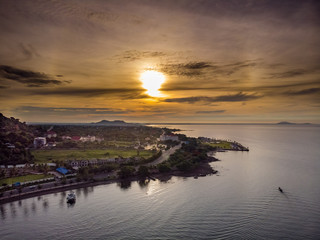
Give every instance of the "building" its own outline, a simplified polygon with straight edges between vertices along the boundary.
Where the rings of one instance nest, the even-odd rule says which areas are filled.
[[[179,141],[179,139],[177,135],[171,134],[162,134],[160,137],[160,141],[169,141],[167,140],[175,141]]]
[[[63,167],[60,167],[56,169],[57,172],[64,175],[68,173],[68,170],[67,169]]]
[[[33,139],[35,140],[34,141],[33,144],[34,142],[34,147],[37,148],[41,148],[45,146],[46,144],[46,138],[44,137],[37,137]]]
[[[70,139],[73,141],[80,141],[81,137],[79,136],[74,136]]]
[[[71,137],[69,136],[62,136],[62,138],[61,136],[62,140],[71,140]]]
[[[54,138],[58,136],[57,135],[54,131],[49,131],[46,133],[46,137],[50,139],[50,138]]]
[[[4,144],[8,147],[6,148],[13,149],[15,148],[15,145],[10,143],[6,143]]]
[[[50,148],[55,147],[56,147],[56,143],[54,142],[48,142],[46,146]]]
[[[69,163],[73,168],[85,167],[91,165],[101,165],[109,163],[113,163],[117,161],[116,160],[115,158],[111,158],[107,159],[99,159],[81,160],[70,160]]]
[[[85,137],[81,137],[80,140],[80,141],[85,142],[94,142],[96,140],[95,136],[89,136],[89,135]]]

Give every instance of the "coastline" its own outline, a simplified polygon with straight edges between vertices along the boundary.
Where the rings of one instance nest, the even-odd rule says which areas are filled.
[[[0,205],[29,198],[40,196],[53,193],[57,193],[70,190],[87,187],[116,183],[140,181],[144,179],[142,179],[137,176],[123,179],[120,178],[106,180],[102,179],[95,179],[92,181],[81,182],[62,185],[48,188],[40,189],[35,190],[31,192],[13,194],[9,196],[0,197]],[[173,170],[169,172],[165,173],[155,173],[151,174],[147,178],[151,180],[167,181],[174,177],[194,177],[194,178],[217,174],[218,172],[211,167],[209,163],[211,162],[220,161],[218,159],[210,157],[206,162],[202,162],[199,166],[191,171],[187,172],[182,172],[177,170]]]

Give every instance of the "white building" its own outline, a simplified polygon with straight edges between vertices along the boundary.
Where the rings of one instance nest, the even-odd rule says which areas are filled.
[[[33,139],[35,140],[34,141],[33,144],[34,142],[34,147],[36,148],[40,148],[45,146],[46,144],[46,138],[44,137],[37,137]]]
[[[81,137],[80,140],[80,141],[85,142],[93,142],[97,139],[96,138],[95,136],[89,136],[89,135],[85,137]]]
[[[165,141],[169,140],[174,141],[179,141],[179,139],[177,135],[171,134],[162,134],[160,137],[160,141]]]

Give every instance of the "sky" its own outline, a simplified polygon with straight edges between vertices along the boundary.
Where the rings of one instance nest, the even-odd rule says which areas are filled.
[[[252,0],[165,0],[161,1],[119,0],[110,1],[84,0],[21,1],[0,0],[0,111],[7,117],[14,117],[27,122],[95,122],[103,119],[145,123],[273,123],[281,121],[320,123],[320,2],[308,0],[284,0],[280,1]],[[141,77],[145,72],[155,72],[164,78],[158,84],[158,94],[151,95]],[[150,81],[156,83],[160,79],[151,77]]]

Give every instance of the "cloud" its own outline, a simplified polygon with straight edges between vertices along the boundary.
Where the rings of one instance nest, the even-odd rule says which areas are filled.
[[[86,88],[72,87],[68,87],[66,88],[43,89],[39,90],[34,88],[31,92],[32,94],[43,95],[54,95],[66,97],[95,97],[99,96],[112,97],[116,97],[124,99],[139,99],[146,98],[149,96],[145,94],[144,95],[144,90],[140,88]]]
[[[224,95],[215,97],[201,96],[194,97],[178,98],[165,99],[164,102],[168,102],[185,103],[190,103],[190,104],[198,102],[239,102],[253,100],[263,97],[253,94],[251,94],[251,95],[240,92],[239,93],[231,95]]]
[[[174,75],[191,76],[199,75],[203,72],[200,70],[204,70],[212,68],[212,67],[211,63],[207,62],[191,62],[187,63],[169,64],[162,64],[160,68],[161,68],[161,71],[165,73],[170,75]]]
[[[196,62],[181,63],[171,64],[162,64],[160,67],[161,71],[165,72],[165,73],[170,75],[191,76],[195,76],[207,73],[210,73],[211,76],[219,76],[217,75],[229,76],[236,72],[246,68],[255,67],[262,64],[259,58],[258,60],[246,60],[229,64],[216,64],[209,62],[202,61]]]
[[[215,110],[211,111],[198,111],[195,113],[200,114],[210,114],[219,113],[223,113],[227,110]]]
[[[306,89],[298,91],[288,91],[284,93],[286,95],[293,96],[308,95],[315,94],[320,92],[320,88],[308,88],[310,89]]]
[[[24,45],[26,44],[20,43],[19,46],[19,48],[23,55],[25,56],[26,60],[32,59],[34,57],[40,57],[40,56],[32,45],[30,44]]]
[[[236,84],[223,84],[223,82],[219,83],[219,84],[215,81],[209,82],[205,80],[197,80],[197,84],[194,83],[194,81],[181,81],[177,82],[169,83],[160,89],[162,91],[184,91],[182,92],[191,91],[205,91],[203,92],[211,91],[218,92],[216,91],[243,92],[255,92],[264,95],[264,96],[269,95],[283,95],[283,91],[288,91],[294,89],[315,88],[319,87],[319,80],[313,80],[305,81],[307,80],[296,82],[289,82],[283,83],[276,81],[266,84],[252,85],[247,86],[239,80]]]
[[[154,58],[167,56],[168,54],[164,52],[160,51],[142,51],[134,50],[130,50],[122,53],[123,54],[113,56],[113,59],[117,60],[121,62],[123,61],[127,61],[129,62],[143,59],[148,58]]]
[[[103,10],[105,11],[95,11],[87,12],[87,18],[92,21],[103,22],[114,22],[118,20],[119,19],[119,15],[112,11],[108,9]]]
[[[53,79],[48,75],[44,73],[30,71],[28,70],[24,70],[9,66],[4,65],[0,65],[0,78],[17,82],[24,84],[25,84],[29,87],[41,87],[49,85],[60,85],[64,83],[70,83],[70,81],[62,81]]]
[[[239,94],[229,95],[227,95],[215,97],[215,101],[218,102],[234,102],[247,101],[257,99],[262,97],[263,96],[253,95],[245,94],[241,92],[237,93]]]
[[[291,70],[279,73],[273,73],[269,74],[270,76],[270,78],[291,78],[303,75],[308,74],[315,72],[315,70],[313,69],[305,70],[307,69],[293,69],[295,70]]]
[[[21,106],[16,109],[17,112],[29,113],[30,114],[39,114],[39,113],[43,114],[47,114],[68,115],[86,114],[95,115],[99,115],[118,114],[124,114],[132,112],[130,110],[126,110],[110,108],[68,108],[56,107],[58,108],[52,107],[43,107],[25,106]]]

